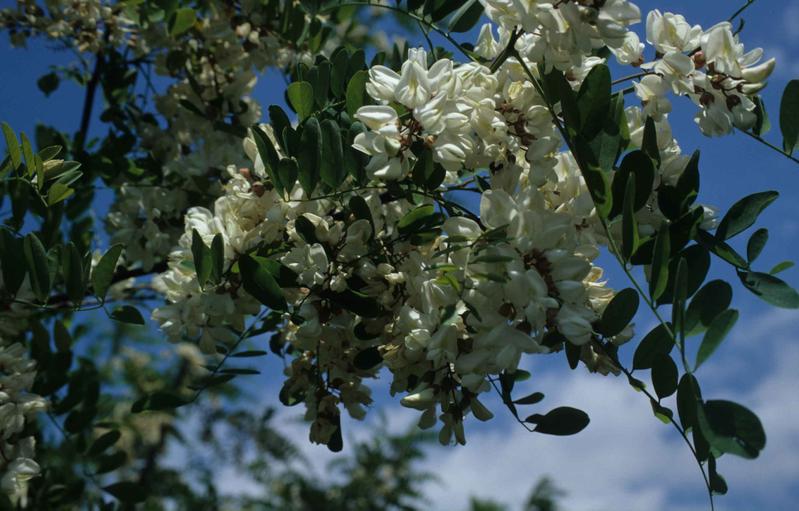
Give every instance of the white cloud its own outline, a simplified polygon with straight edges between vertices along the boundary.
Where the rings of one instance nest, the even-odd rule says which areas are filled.
[[[469,421],[466,447],[430,447],[424,469],[436,474],[440,480],[426,485],[434,510],[465,510],[470,495],[498,500],[517,510],[539,478],[549,474],[566,493],[562,507],[571,511],[599,511],[623,509],[627,511],[703,511],[708,509],[706,492],[697,465],[675,430],[655,420],[647,399],[627,385],[623,378],[601,377],[584,371],[536,370],[530,388],[546,393],[547,399],[530,413],[565,405],[579,407],[591,415],[591,425],[577,436],[564,438],[528,433],[515,423],[497,400],[490,403],[497,419],[486,424]],[[762,419],[768,436],[768,445],[759,459],[752,461],[729,456],[720,459],[719,469],[730,485],[730,495],[717,498],[717,510],[786,508],[799,497],[799,393],[799,334],[795,331],[798,315],[792,311],[775,311],[759,315],[745,313],[734,334],[702,369],[700,377],[705,397],[734,399],[755,410]],[[333,477],[324,468],[336,455],[308,441],[307,425],[298,420],[301,408],[279,408],[274,425],[299,448],[317,477]],[[418,414],[392,402],[374,407],[365,423],[346,419],[345,429],[349,442],[371,436],[382,412],[393,431],[403,431],[416,421]],[[226,494],[257,494],[259,487],[232,470],[223,470],[218,477]],[[259,394],[266,397],[264,406],[275,404],[276,382],[259,388]],[[384,403],[386,378],[376,384],[375,396]],[[550,358],[533,358],[533,363],[548,367],[561,361]],[[179,464],[183,456],[176,454],[169,458]]]

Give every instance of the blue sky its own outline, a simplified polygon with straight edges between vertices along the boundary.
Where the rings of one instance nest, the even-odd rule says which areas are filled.
[[[460,488],[512,504],[521,502],[538,476],[549,473],[568,494],[564,508],[574,511],[630,510],[634,511],[707,510],[707,500],[698,470],[676,433],[653,418],[647,399],[633,391],[622,379],[569,371],[561,356],[527,358],[522,364],[535,375],[527,385],[546,394],[545,407],[565,405],[581,407],[592,416],[592,424],[577,437],[559,438],[525,433],[496,402],[490,403],[497,417],[488,424],[467,424],[468,446],[431,449],[426,467],[438,474],[443,484],[429,484],[436,509],[458,509],[467,500]],[[731,493],[717,499],[717,509],[732,511],[791,509],[799,499],[799,432],[799,312],[775,310],[735,284],[734,306],[742,312],[736,330],[699,374],[705,397],[734,399],[759,412],[769,439],[762,457],[752,462],[725,456],[718,468],[727,478]],[[770,228],[770,240],[758,266],[766,271],[779,261],[796,258],[799,232],[799,166],[740,134],[716,140],[702,137],[692,121],[693,105],[675,98],[674,132],[685,152],[702,148],[702,201],[725,210],[738,199],[755,191],[778,190],[783,196],[762,215],[759,225]],[[0,119],[30,134],[37,121],[71,132],[77,130],[84,93],[77,85],[65,82],[50,98],[45,98],[34,83],[53,66],[68,63],[73,55],[54,52],[38,42],[27,50],[14,50],[4,38],[0,43]],[[787,81],[799,77],[799,0],[760,1],[747,11],[743,39],[749,49],[760,46],[779,63],[764,95],[775,129],[766,137],[779,146],[778,109],[780,96]],[[743,2],[714,0],[654,2],[638,0],[643,11],[661,4],[706,28],[725,18]],[[347,433],[355,437],[366,436],[379,411],[387,415],[393,427],[401,429],[412,423],[415,415],[388,398],[386,377],[373,386],[377,403],[367,423],[346,422]],[[306,427],[295,425],[296,409],[279,413],[286,432],[298,441],[319,472],[331,457],[324,447],[308,446]],[[269,359],[260,381],[253,380],[253,397],[266,406],[277,406],[281,367],[277,360]],[[263,105],[282,102],[283,80],[271,72],[260,80],[255,96]],[[601,260],[611,284],[619,289],[629,285],[609,257]],[[229,491],[255,491],[234,473],[223,473]],[[716,262],[711,277],[737,282],[732,270]],[[647,314],[638,314],[639,332],[646,332],[654,324]],[[782,278],[799,287],[799,270],[791,269]],[[108,198],[98,201],[97,218],[103,217]],[[398,32],[392,25],[380,24],[392,38]],[[92,132],[100,135],[105,127],[95,121]],[[407,36],[411,43],[422,44],[419,34]],[[631,357],[633,345],[622,349],[623,356]],[[0,7],[13,3],[1,0]]]

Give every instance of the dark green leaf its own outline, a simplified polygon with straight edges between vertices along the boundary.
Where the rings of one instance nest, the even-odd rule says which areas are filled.
[[[358,109],[366,103],[365,85],[369,78],[368,76],[368,72],[364,70],[358,70],[352,77],[348,83],[346,90],[346,111],[351,117],[355,115]]]
[[[287,89],[287,95],[289,103],[297,114],[301,122],[308,118],[314,110],[314,93],[313,86],[306,81],[292,82]]]
[[[655,239],[652,263],[650,271],[649,288],[651,297],[655,302],[661,297],[668,287],[669,277],[670,256],[671,252],[670,241],[670,232],[667,225],[662,225],[658,231]]]
[[[540,433],[562,436],[572,435],[580,432],[589,424],[590,420],[588,416],[584,411],[569,407],[560,407],[552,410],[544,415],[534,415],[527,418],[526,421],[537,425],[533,431]]]
[[[456,33],[466,32],[475,26],[480,19],[483,13],[483,7],[481,2],[477,0],[466,0],[461,6],[453,15],[449,23],[449,31]]]
[[[50,291],[52,285],[47,254],[39,238],[35,234],[31,233],[24,237],[24,253],[27,266],[29,270],[30,282],[31,287],[38,300],[43,303],[47,301]]]
[[[322,136],[322,155],[320,169],[321,179],[323,183],[333,189],[338,188],[342,183],[344,178],[343,171],[343,151],[342,140],[339,126],[333,120],[327,119],[320,124]]]
[[[383,358],[378,348],[376,347],[371,347],[359,352],[355,357],[353,361],[356,368],[362,370],[370,370],[382,362]]]
[[[239,266],[241,273],[243,286],[245,290],[263,304],[273,310],[283,311],[287,310],[287,305],[281,289],[273,276],[264,264],[249,255],[243,255],[239,260]]]
[[[636,251],[640,243],[637,222],[634,209],[636,188],[635,186],[636,178],[634,174],[630,174],[627,180],[623,206],[622,237],[622,255],[627,262]]]
[[[606,337],[611,337],[617,335],[622,332],[627,325],[629,325],[638,309],[640,299],[637,292],[631,288],[627,288],[617,293],[604,310],[602,317],[597,327],[597,331]]]
[[[103,490],[112,495],[121,502],[130,503],[136,503],[143,502],[147,496],[147,492],[144,486],[137,482],[129,481],[122,481],[103,487]]]
[[[120,439],[121,435],[120,431],[116,430],[112,430],[105,433],[96,439],[91,445],[87,451],[87,456],[92,457],[99,455],[112,446]]]
[[[710,400],[698,407],[697,413],[698,423],[701,430],[711,447],[722,453],[728,453],[747,458],[756,458],[765,446],[766,442],[766,436],[761,423],[757,416],[745,407],[733,402],[721,400]]]
[[[173,410],[182,406],[186,405],[189,401],[171,392],[165,391],[158,391],[147,395],[133,403],[131,409],[132,413],[139,413],[145,411],[166,411]]]
[[[799,80],[791,80],[787,85],[782,95],[780,110],[780,125],[783,137],[783,148],[786,153],[791,154],[795,149],[799,141]]]
[[[221,233],[217,233],[213,238],[210,252],[211,256],[211,264],[210,279],[213,284],[218,284],[222,281],[224,273],[224,266],[225,262],[224,255],[224,241]]]
[[[678,370],[676,365],[670,356],[665,354],[659,354],[654,357],[651,373],[653,386],[657,395],[661,399],[671,395],[677,390],[678,380]]]
[[[140,312],[135,307],[128,305],[122,305],[124,306],[117,307],[112,311],[109,317],[114,320],[119,322],[136,325],[144,325],[145,321]]]
[[[699,368],[715,351],[727,335],[737,321],[739,316],[738,311],[733,309],[727,309],[716,317],[709,326],[697,353],[695,365],[695,370]]]
[[[750,264],[756,260],[761,253],[767,243],[769,236],[768,229],[762,228],[754,232],[750,238],[747,245],[747,258]]]
[[[729,239],[753,225],[762,211],[778,198],[779,194],[775,191],[769,191],[752,194],[735,203],[730,209],[721,221],[716,232],[716,237],[722,240]]]
[[[739,272],[739,277],[746,288],[765,301],[778,307],[795,309],[793,308],[799,308],[799,294],[785,282],[778,278],[772,275],[759,272]]]
[[[317,185],[319,184],[323,142],[320,124],[316,118],[312,117],[304,123],[301,135],[301,139],[302,150],[298,155],[298,177],[300,182],[307,197],[311,197]]]
[[[659,324],[644,337],[636,349],[633,360],[633,370],[653,368],[654,360],[660,355],[668,355],[673,348],[674,344],[672,337],[667,328],[663,324]]]
[[[769,272],[770,274],[775,275],[781,272],[791,268],[796,264],[791,261],[782,261],[774,266]]]
[[[60,80],[57,74],[53,72],[50,72],[40,77],[37,81],[37,85],[40,90],[47,96],[48,96],[58,88]]]
[[[647,117],[644,128],[641,150],[646,154],[660,167],[661,159],[657,138],[657,131],[655,122],[651,117]]]
[[[213,264],[211,251],[205,243],[197,230],[193,228],[192,233],[192,241],[191,250],[198,281],[200,288],[204,288],[211,274]]]
[[[22,156],[19,142],[13,130],[6,122],[2,122],[1,126],[3,131],[9,155],[14,169],[18,169],[22,163]]]
[[[539,392],[534,392],[534,393],[514,401],[514,404],[521,405],[531,405],[536,404],[542,401],[545,397],[543,393]]]
[[[699,290],[692,300],[687,310],[685,322],[686,332],[694,333],[698,333],[707,329],[716,317],[728,308],[732,300],[732,288],[728,283],[722,280],[714,280],[709,282]]]
[[[608,115],[611,102],[611,77],[609,69],[606,65],[600,64],[593,67],[583,81],[577,97],[577,105],[580,117],[581,134],[588,140],[593,139],[600,131],[604,125]]]
[[[696,427],[696,412],[698,403],[701,401],[701,396],[698,382],[694,376],[690,373],[685,373],[680,380],[677,391],[677,407],[680,420],[684,430],[690,429]]]
[[[174,37],[182,34],[191,29],[197,20],[195,12],[192,8],[186,7],[181,7],[174,12],[170,20],[169,27],[170,35]]]
[[[117,262],[122,252],[123,246],[119,243],[109,248],[92,271],[92,283],[94,290],[94,294],[103,302],[108,289],[113,281],[113,277]]]
[[[24,281],[26,274],[28,270],[25,262],[24,243],[22,239],[15,236],[9,231],[5,229],[0,229],[0,262],[2,266],[3,285],[10,295],[15,295]]]

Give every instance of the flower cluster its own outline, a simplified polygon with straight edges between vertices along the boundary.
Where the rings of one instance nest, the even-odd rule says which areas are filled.
[[[773,68],[773,60],[756,67],[761,51],[745,53],[726,23],[705,32],[674,15],[653,11],[647,18],[647,40],[656,47],[657,60],[644,65],[643,44],[627,27],[640,19],[640,11],[625,0],[538,2],[486,0],[486,12],[498,25],[498,41],[490,24],[483,28],[474,51],[486,61],[460,64],[448,58],[436,59],[422,49],[412,49],[398,71],[381,65],[370,68],[365,89],[371,101],[352,116],[362,126],[351,146],[367,157],[365,186],[346,176],[330,193],[317,197],[297,183],[282,191],[270,178],[252,137],[244,141],[250,164],[229,166],[230,179],[213,209],[192,208],[185,219],[185,231],[158,284],[169,302],[153,314],[172,341],[195,340],[209,353],[246,335],[247,318],[261,311],[242,261],[259,265],[281,288],[274,310],[281,315],[279,334],[292,358],[280,398],[285,404],[305,403],[313,442],[340,444],[340,406],[359,419],[372,399],[363,379],[376,376],[381,363],[392,374],[391,392],[403,394],[402,403],[421,412],[420,427],[439,425],[440,442],[465,442],[464,417],[487,420],[493,415],[479,399],[499,375],[515,373],[524,354],[549,354],[571,345],[589,369],[605,374],[619,371],[599,342],[623,343],[632,336],[631,327],[607,340],[597,333],[597,323],[614,294],[593,262],[609,241],[574,155],[562,149],[560,112],[546,99],[539,83],[555,68],[576,91],[594,68],[606,62],[595,50],[607,46],[621,64],[640,66],[647,72],[634,86],[643,106],[626,106],[620,120],[629,136],[628,150],[643,148],[647,117],[654,121],[658,161],[646,206],[634,213],[642,236],[655,232],[665,219],[654,193],[663,185],[674,186],[690,162],[671,135],[667,91],[700,98],[699,125],[705,133],[721,133],[750,122],[752,98]],[[224,279],[212,285],[198,281],[192,246],[196,232],[208,246],[218,235],[224,241]],[[418,184],[417,169],[438,166],[444,175],[432,188]],[[479,212],[452,201],[449,192],[477,192]],[[713,223],[713,210],[705,208],[704,225]],[[726,131],[719,128],[722,114],[730,118]],[[277,148],[270,125],[262,126]]]
[[[735,127],[746,130],[752,128],[757,120],[756,105],[752,98],[765,87],[765,82],[774,70],[775,62],[773,58],[761,63],[763,52],[760,48],[746,52],[729,22],[722,22],[705,31],[698,25],[692,26],[680,15],[653,10],[646,19],[647,41],[654,46],[658,59],[640,66],[651,73],[642,78],[635,86],[636,93],[644,105],[645,114],[659,120],[672,109],[666,96],[669,92],[689,96],[700,109],[696,116],[696,121],[705,135],[726,135]]]
[[[36,373],[35,363],[28,358],[26,349],[21,343],[8,343],[0,336],[0,455],[0,471],[2,475],[0,487],[10,498],[14,504],[26,505],[26,499],[28,481],[39,474],[40,468],[34,459],[35,439],[30,433],[28,425],[37,413],[46,409],[46,402],[40,397],[30,392]]]

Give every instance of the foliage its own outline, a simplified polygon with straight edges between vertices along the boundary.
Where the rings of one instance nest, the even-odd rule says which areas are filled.
[[[422,430],[437,426],[441,444],[466,443],[466,423],[495,415],[481,400],[493,391],[514,419],[531,432],[568,437],[591,424],[586,412],[562,404],[541,409],[542,392],[519,396],[515,385],[532,376],[520,366],[524,355],[564,353],[569,367],[623,376],[650,403],[655,417],[677,430],[697,460],[711,498],[728,490],[716,462],[724,453],[755,459],[767,443],[759,418],[742,404],[703,397],[698,375],[742,316],[733,304],[733,284],[707,278],[713,264],[731,266],[743,288],[776,307],[799,308],[799,294],[777,275],[790,261],[766,271],[756,261],[768,245],[768,229],[760,227],[749,236],[744,257],[736,241],[780,195],[777,191],[753,192],[720,216],[700,202],[703,165],[699,150],[683,155],[668,122],[672,96],[694,102],[701,132],[713,137],[740,131],[790,159],[799,141],[799,81],[789,82],[780,105],[781,149],[763,138],[771,125],[760,93],[776,63],[744,48],[731,21],[704,29],[675,14],[652,10],[646,18],[647,39],[655,53],[648,62],[634,26],[641,11],[627,0],[542,2],[415,0],[386,3],[329,1],[82,0],[74,2],[24,2],[0,12],[0,23],[17,47],[36,37],[76,53],[78,61],[42,75],[36,85],[48,97],[67,79],[86,87],[84,108],[74,135],[39,124],[32,139],[2,123],[7,155],[0,165],[0,199],[11,204],[0,229],[0,369],[5,507],[115,509],[142,503],[145,509],[234,507],[238,509],[416,509],[425,506],[422,484],[430,478],[416,467],[429,434],[379,432],[330,466],[340,479],[310,478],[297,449],[272,427],[272,412],[248,407],[247,377],[260,374],[263,357],[281,358],[286,374],[277,398],[286,406],[303,405],[311,441],[344,451],[348,420],[363,418],[373,401],[367,381],[385,375],[404,406],[419,411]],[[429,48],[387,47],[367,25],[386,13],[421,33]],[[242,466],[269,492],[260,498],[220,495],[217,469],[222,462]],[[267,67],[285,75],[285,105],[262,109],[251,93]],[[543,480],[527,502],[527,510],[554,511],[558,490]],[[613,291],[595,259],[604,250],[628,277]],[[163,463],[169,448],[180,444],[194,462],[183,472]],[[114,196],[103,225],[95,225],[100,189]],[[635,332],[632,322],[641,310],[658,321],[650,332]],[[614,80],[608,60],[636,68],[636,74]],[[103,97],[102,129],[91,129],[96,94]],[[459,42],[484,16],[490,20],[472,43]],[[200,417],[199,441],[187,435],[186,424]],[[472,509],[498,509],[497,504],[473,498]],[[691,337],[702,337],[693,354]],[[151,318],[161,332],[147,330]]]

